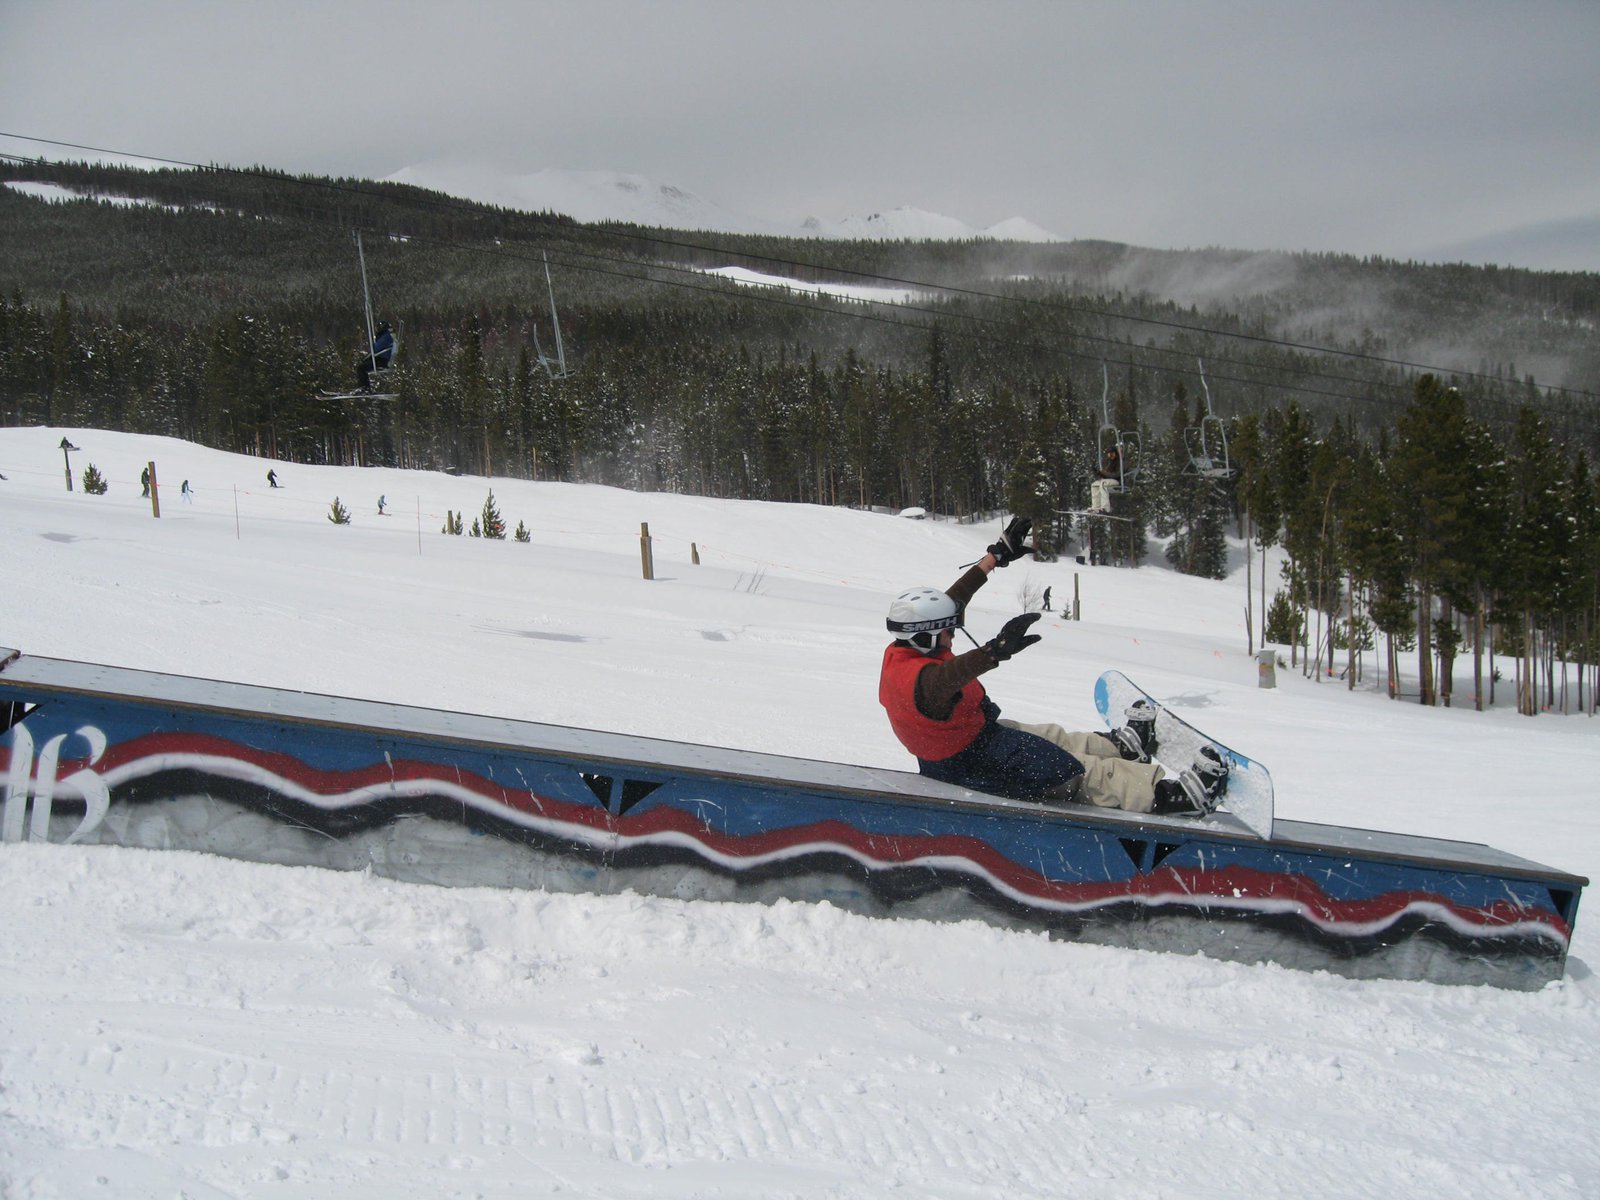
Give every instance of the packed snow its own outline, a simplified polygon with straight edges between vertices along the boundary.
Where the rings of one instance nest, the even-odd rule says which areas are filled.
[[[49,203],[68,203],[85,200],[92,200],[121,207],[135,207],[144,206],[161,207],[171,211],[183,211],[178,205],[158,205],[151,201],[112,193],[79,191],[50,183],[12,180],[5,180],[4,186],[15,192]]]
[[[1343,977],[1075,944],[979,925],[865,919],[823,904],[750,905],[416,886],[365,875],[243,863],[190,853],[22,843],[0,847],[0,893],[11,916],[0,950],[0,1193],[8,1197],[885,1197],[1439,1197],[1574,1198],[1600,1195],[1600,990],[1588,965],[1596,939],[1581,914],[1566,978],[1533,993]],[[58,657],[908,770],[875,698],[887,600],[905,586],[951,583],[1000,525],[396,470],[297,466],[94,429],[0,428],[0,644]],[[992,577],[968,617],[980,640],[1050,585],[1057,609],[1079,597],[1082,620],[1045,617],[1042,641],[986,680],[1009,716],[1095,728],[1091,682],[1113,666],[1274,770],[1281,817],[1481,842],[1588,877],[1600,869],[1600,739],[1587,716],[1517,717],[1504,684],[1495,710],[1439,710],[1283,670],[1265,691],[1246,647],[1243,550],[1228,581],[1186,579],[1152,559],[1139,570],[1022,562]],[[525,522],[532,543],[441,536],[446,510],[478,513],[490,488],[510,528]],[[161,484],[161,519],[140,498],[138,471],[154,459]],[[640,579],[640,522],[654,537],[655,581]],[[111,483],[103,497],[80,489],[91,461]],[[62,436],[74,443],[72,492],[63,480]],[[354,513],[348,527],[327,520],[335,496]]]
[[[799,293],[821,295],[870,303],[908,303],[924,293],[912,289],[841,283],[822,283],[798,280],[754,271],[739,267],[710,268],[704,272],[744,286],[778,288]]]

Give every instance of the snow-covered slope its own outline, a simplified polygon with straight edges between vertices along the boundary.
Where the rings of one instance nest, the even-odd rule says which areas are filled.
[[[169,852],[0,845],[0,1196],[416,1198],[566,1196],[867,1198],[1382,1196],[1575,1200],[1600,1194],[1600,997],[1595,924],[1581,914],[1567,979],[1532,994],[1343,978],[1077,945],[982,926],[870,921],[821,905],[758,906],[433,888]],[[995,526],[543,483],[276,463],[282,489],[267,488],[266,463],[164,439],[78,430],[0,428],[0,645],[33,653],[900,768],[909,761],[888,732],[874,689],[888,597],[913,583],[946,584],[993,539]],[[1013,565],[977,595],[969,621],[981,639],[1042,587],[1082,599],[1083,620],[1043,620],[1044,639],[987,680],[1009,716],[1093,726],[1092,679],[1114,665],[1274,769],[1283,816],[1480,841],[1592,877],[1600,867],[1600,740],[1589,718],[1425,710],[1283,671],[1277,691],[1258,690],[1242,627],[1243,567],[1224,583],[1072,563]],[[440,535],[445,510],[478,512],[490,487],[508,523],[532,529],[528,545]],[[64,490],[59,442],[65,434],[111,481],[101,498]],[[138,468],[153,458],[165,483],[160,521],[139,498]],[[639,522],[655,535],[656,581],[639,579]],[[335,495],[355,513],[345,528],[326,519]]]

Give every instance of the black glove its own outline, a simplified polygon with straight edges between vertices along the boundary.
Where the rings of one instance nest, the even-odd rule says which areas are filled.
[[[1041,613],[1031,612],[1019,615],[1006,622],[997,637],[982,648],[999,662],[1004,662],[1020,651],[1041,640],[1041,635],[1027,633],[1028,628],[1040,619]]]
[[[1031,520],[1024,517],[1014,517],[1003,530],[999,541],[987,547],[987,552],[995,557],[997,567],[1004,567],[1016,559],[1033,552],[1034,547],[1025,543],[1031,528]]]

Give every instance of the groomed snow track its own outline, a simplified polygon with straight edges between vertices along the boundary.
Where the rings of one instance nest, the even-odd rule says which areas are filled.
[[[253,861],[354,869],[415,882],[753,901],[820,900],[870,915],[979,920],[1092,942],[1379,977],[1532,989],[1561,977],[1585,879],[1479,845],[1283,820],[1264,841],[1223,812],[1201,823],[1079,807],[1045,807],[981,795],[905,773],[42,658],[0,648],[0,777],[6,781],[0,838],[197,850]]]

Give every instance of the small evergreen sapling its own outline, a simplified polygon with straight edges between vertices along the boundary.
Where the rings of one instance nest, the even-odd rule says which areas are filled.
[[[90,463],[83,472],[82,481],[83,489],[87,494],[102,495],[106,493],[108,485],[105,479],[94,464]]]
[[[520,519],[513,536],[515,541],[521,543],[527,543],[531,542],[531,533]]]
[[[330,506],[329,521],[337,525],[347,525],[351,523],[351,515],[347,507],[343,505],[337,496]]]
[[[1281,590],[1276,592],[1269,608],[1265,632],[1267,642],[1283,645],[1293,646],[1298,644],[1304,632],[1304,620],[1300,618],[1289,595]]]
[[[499,540],[504,540],[506,533],[505,523],[494,501],[492,489],[488,493],[481,515],[481,524],[482,536]]]

